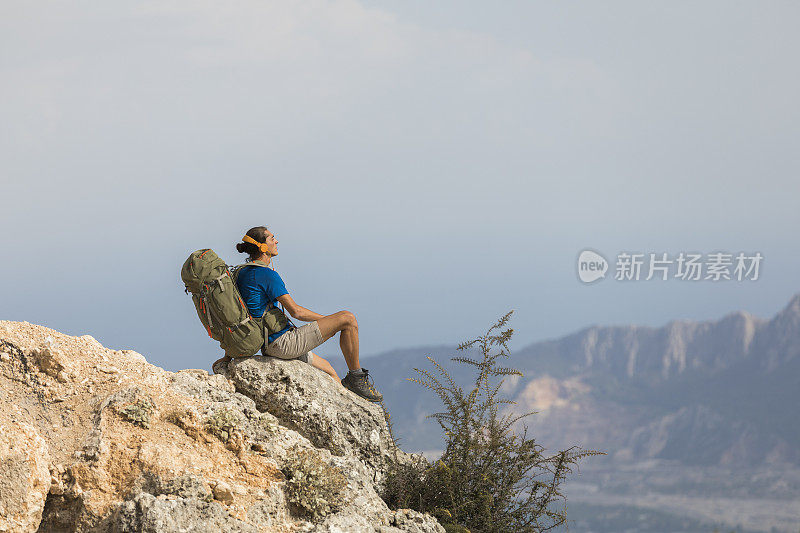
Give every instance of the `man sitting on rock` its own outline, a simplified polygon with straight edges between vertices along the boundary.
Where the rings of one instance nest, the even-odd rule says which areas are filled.
[[[309,323],[297,328],[290,322],[283,330],[269,335],[262,350],[262,354],[283,359],[299,359],[327,373],[338,383],[339,377],[328,361],[310,351],[340,332],[339,342],[342,353],[349,369],[347,376],[340,381],[343,386],[369,401],[380,402],[383,396],[375,390],[367,370],[360,367],[358,326],[355,315],[349,311],[342,311],[326,316],[317,313],[297,304],[289,294],[279,274],[272,269],[258,266],[244,266],[237,275],[237,287],[252,316],[261,317],[269,306],[279,302],[293,318]],[[266,266],[271,265],[272,258],[278,254],[276,238],[265,226],[250,228],[242,242],[236,244],[237,251],[249,254],[248,262],[258,262]]]

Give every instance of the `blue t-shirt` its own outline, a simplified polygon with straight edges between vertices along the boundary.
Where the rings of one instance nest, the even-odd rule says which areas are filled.
[[[277,305],[277,298],[288,293],[284,283],[278,273],[270,268],[255,266],[249,266],[241,269],[237,277],[237,287],[245,303],[253,317],[262,317],[270,303]],[[290,329],[290,325],[279,332],[270,334],[267,342],[270,343]]]

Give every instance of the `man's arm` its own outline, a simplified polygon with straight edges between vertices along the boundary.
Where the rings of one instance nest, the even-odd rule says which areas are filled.
[[[276,298],[284,307],[293,318],[307,322],[315,321],[325,317],[324,316],[301,306],[295,302],[289,294],[285,294]]]

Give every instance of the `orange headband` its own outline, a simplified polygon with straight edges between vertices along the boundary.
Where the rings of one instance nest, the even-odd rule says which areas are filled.
[[[246,234],[241,240],[246,243],[250,243],[256,245],[262,253],[269,254],[269,246],[265,243],[261,243],[257,241],[251,237]]]

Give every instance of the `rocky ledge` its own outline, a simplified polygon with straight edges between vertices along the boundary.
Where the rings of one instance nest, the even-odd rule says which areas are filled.
[[[0,321],[0,532],[264,532],[445,532],[433,517],[409,510],[390,510],[379,495],[388,466],[414,459],[393,444],[381,407],[361,399],[306,363],[259,357],[236,360],[222,374],[212,375],[203,370],[164,371],[133,351],[106,349],[90,336],[72,337],[47,328],[27,323]]]

